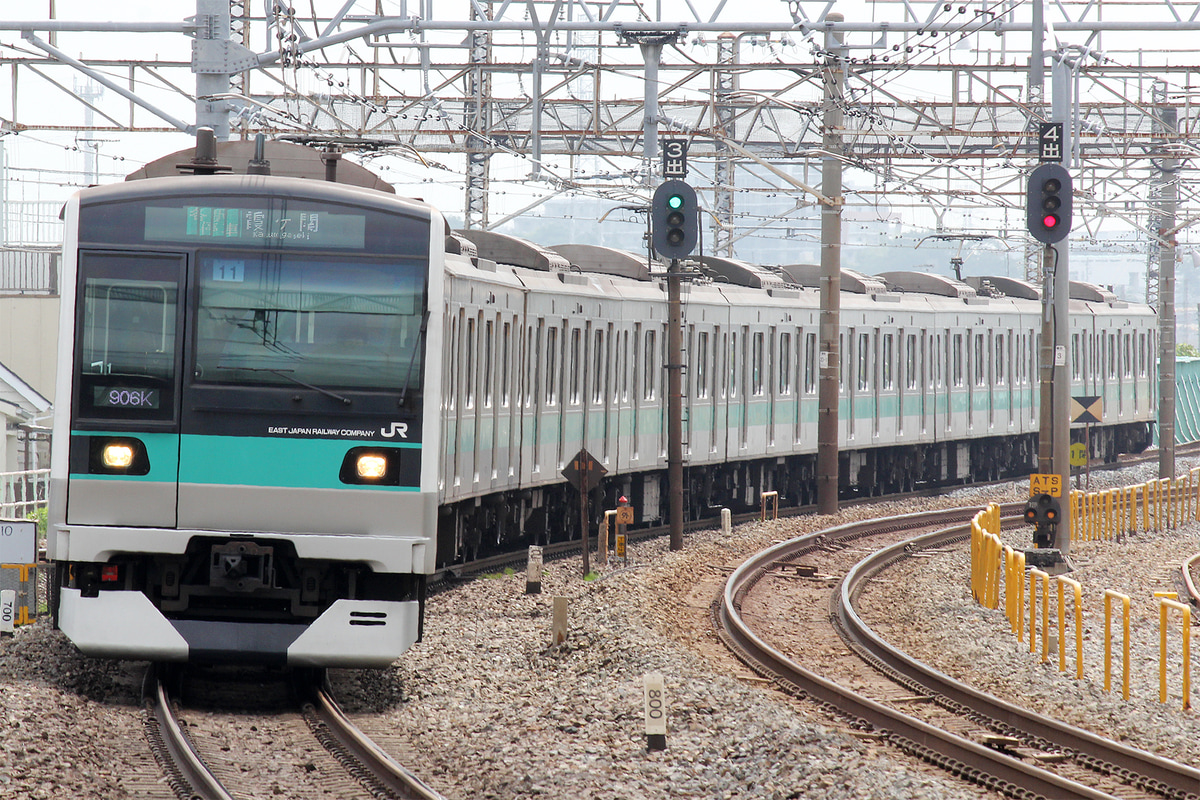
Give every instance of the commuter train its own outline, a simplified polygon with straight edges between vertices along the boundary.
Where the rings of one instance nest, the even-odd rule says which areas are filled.
[[[388,665],[420,637],[428,575],[481,553],[579,536],[576,497],[561,470],[584,447],[606,467],[602,508],[627,495],[641,525],[665,517],[666,294],[663,281],[642,256],[589,246],[539,247],[511,237],[475,231],[452,232],[436,209],[380,190],[280,175],[245,174],[154,177],[152,170],[122,184],[84,189],[66,205],[60,348],[48,552],[55,563],[51,600],[58,626],[85,654],[164,661],[251,662],[307,667]],[[846,272],[842,278],[840,456],[842,491],[859,494],[1029,472],[1036,456],[1039,303],[1031,286],[997,280],[975,289],[955,281],[897,273],[874,278]],[[769,488],[796,504],[814,499],[819,310],[813,268],[770,269],[703,256],[684,293],[686,512],[692,517],[718,506],[750,507]],[[1154,318],[1150,311],[1081,285],[1073,294],[1070,351],[1078,392],[1104,396],[1105,419],[1090,438],[1099,457],[1146,447],[1153,415]],[[303,159],[282,145],[271,145],[272,160]]]

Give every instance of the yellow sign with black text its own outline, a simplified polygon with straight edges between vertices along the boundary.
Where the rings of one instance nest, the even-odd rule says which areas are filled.
[[[1047,494],[1053,497],[1058,498],[1062,497],[1062,480],[1060,475],[1056,474],[1031,474],[1030,479],[1030,496],[1041,494]]]

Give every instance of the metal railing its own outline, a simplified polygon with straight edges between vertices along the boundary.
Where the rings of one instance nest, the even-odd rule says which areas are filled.
[[[42,469],[16,472],[0,473],[0,517],[15,518],[27,518],[47,505],[49,493],[50,469]]]

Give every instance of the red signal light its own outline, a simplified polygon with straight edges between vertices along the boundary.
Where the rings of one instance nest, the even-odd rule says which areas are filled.
[[[1053,230],[1058,226],[1059,222],[1058,216],[1053,214],[1045,214],[1042,221],[1044,227],[1048,230]]]

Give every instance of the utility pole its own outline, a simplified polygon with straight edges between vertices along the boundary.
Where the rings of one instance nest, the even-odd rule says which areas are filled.
[[[1049,430],[1051,441],[1049,473],[1058,474],[1063,493],[1060,521],[1057,530],[1055,545],[1064,558],[1068,555],[1070,544],[1070,504],[1067,500],[1070,477],[1070,377],[1068,350],[1070,331],[1069,306],[1070,297],[1069,236],[1047,246],[1046,256],[1054,263],[1046,265],[1047,283],[1053,286],[1053,345],[1051,366],[1052,382],[1052,423]],[[1062,123],[1063,134],[1061,148],[1065,166],[1069,169],[1074,165],[1074,134],[1071,110],[1071,67],[1064,59],[1055,57],[1053,69],[1052,120]],[[1049,350],[1043,341],[1043,354]]]
[[[819,514],[837,513],[839,487],[838,414],[840,361],[840,288],[842,217],[842,157],[843,98],[845,75],[843,33],[826,30],[824,48],[831,53],[823,70],[824,82],[822,162],[822,193],[829,201],[821,205],[820,314],[817,474],[817,503]],[[833,24],[845,19],[840,13],[828,13],[825,20]]]
[[[1176,320],[1175,299],[1176,221],[1178,197],[1178,160],[1168,156],[1177,126],[1177,110],[1166,106],[1166,85],[1155,84],[1155,101],[1158,106],[1155,116],[1155,125],[1162,133],[1162,152],[1156,163],[1158,174],[1152,178],[1153,222],[1150,229],[1157,237],[1159,341],[1159,399],[1158,422],[1159,450],[1159,478],[1175,478],[1176,380]]]

